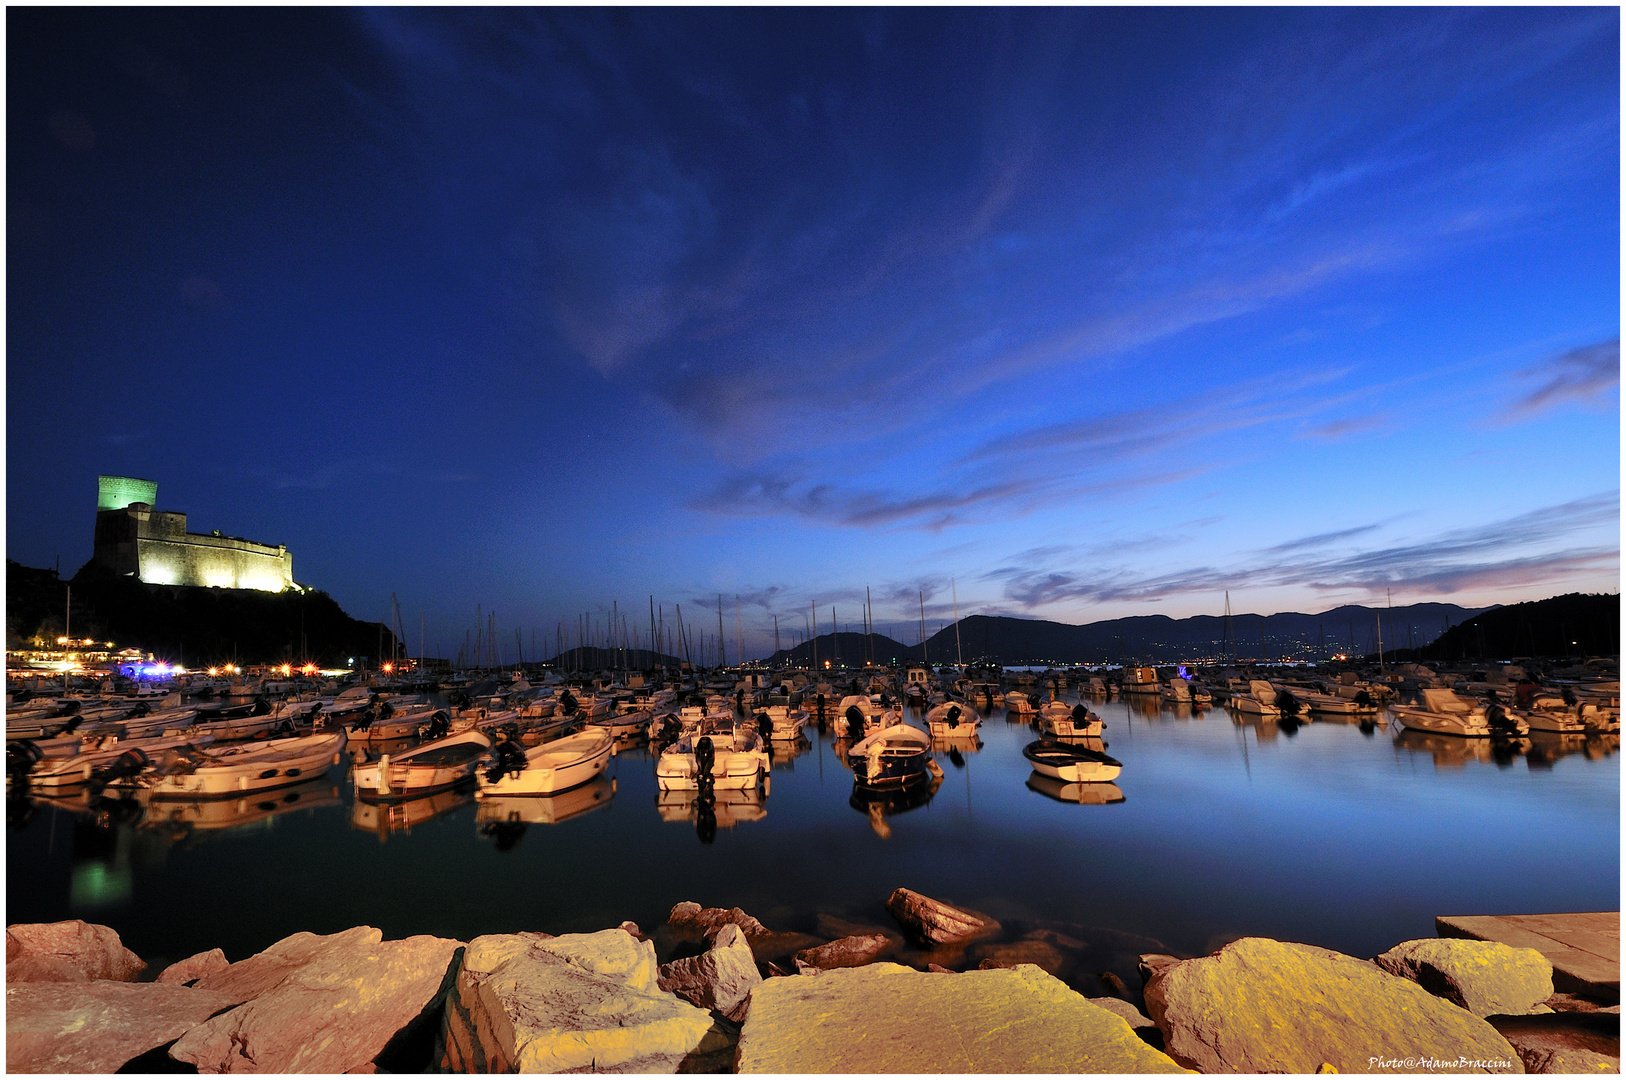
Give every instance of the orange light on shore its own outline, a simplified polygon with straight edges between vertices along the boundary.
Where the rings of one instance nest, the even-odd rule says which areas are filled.
[[[211,677],[218,675],[218,670],[219,669],[212,667],[207,670],[207,674]]]
[[[310,675],[316,673],[317,669],[315,665],[311,663],[307,663],[301,670],[303,674]]]
[[[285,663],[281,668],[281,673],[284,675],[290,675],[292,670],[291,665]]]
[[[381,669],[386,673],[391,673],[394,669],[394,665],[391,663],[385,663]]]

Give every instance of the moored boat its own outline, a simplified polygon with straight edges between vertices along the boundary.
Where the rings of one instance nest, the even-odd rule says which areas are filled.
[[[936,706],[927,713],[926,720],[928,731],[933,738],[951,738],[973,739],[977,737],[982,722],[974,708],[965,702],[948,701]]]
[[[657,785],[662,790],[755,788],[764,781],[772,764],[760,734],[754,726],[734,723],[730,713],[726,721],[720,716],[706,716],[696,729],[684,733],[661,753],[656,766]]]
[[[859,784],[874,788],[906,786],[925,782],[929,777],[931,739],[927,733],[900,722],[876,731],[860,740],[847,750],[847,759]]]
[[[1104,730],[1104,722],[1100,716],[1090,711],[1081,703],[1068,709],[1064,707],[1059,716],[1049,711],[1044,713],[1045,724],[1053,736],[1065,738],[1090,737],[1100,737]]]
[[[470,730],[428,742],[395,756],[383,755],[378,761],[355,766],[354,784],[359,798],[373,800],[414,798],[453,787],[469,779],[491,746],[490,738],[478,730]]]
[[[1024,747],[1023,754],[1035,770],[1045,776],[1072,783],[1090,783],[1114,781],[1121,772],[1121,763],[1100,751],[1087,746],[1064,743],[1053,739],[1040,739]]]
[[[233,796],[246,791],[257,791],[296,784],[325,773],[329,765],[335,763],[347,743],[344,731],[263,741],[166,751],[151,768],[135,777],[138,784],[149,789],[154,799]]]
[[[1426,688],[1419,691],[1419,705],[1397,707],[1394,714],[1401,725],[1415,731],[1464,737],[1522,737],[1528,735],[1529,727],[1525,721],[1499,704],[1485,704],[1463,700],[1452,690],[1445,688]]]
[[[614,736],[590,728],[580,734],[568,736],[527,749],[506,740],[492,747],[495,763],[476,771],[479,798],[501,796],[550,795],[582,785],[601,775],[615,749]]]

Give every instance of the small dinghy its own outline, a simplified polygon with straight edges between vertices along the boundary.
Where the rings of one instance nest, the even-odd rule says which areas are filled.
[[[858,784],[873,788],[900,787],[927,782],[930,778],[930,736],[925,732],[901,722],[874,732],[851,746],[846,755]]]
[[[354,783],[359,798],[373,800],[414,798],[450,788],[470,778],[492,745],[489,739],[483,732],[471,730],[429,742],[395,756],[383,755],[378,761],[355,767]]]
[[[477,770],[478,798],[498,796],[543,796],[565,791],[589,782],[602,774],[615,748],[614,736],[589,726],[584,732],[525,749],[516,742],[504,739],[491,748],[495,760],[490,766]]]
[[[1045,776],[1072,783],[1092,783],[1113,781],[1121,774],[1121,763],[1102,752],[1085,746],[1068,744],[1052,739],[1042,739],[1026,745],[1022,753],[1036,771]]]

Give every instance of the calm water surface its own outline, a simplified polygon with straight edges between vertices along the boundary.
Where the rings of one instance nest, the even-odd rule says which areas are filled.
[[[1050,928],[1088,946],[1070,981],[1093,993],[1093,973],[1109,967],[1135,987],[1134,955],[1147,950],[1199,955],[1238,935],[1265,935],[1370,956],[1404,939],[1433,936],[1435,915],[1619,909],[1619,738],[1540,737],[1525,754],[1498,761],[1487,743],[1318,721],[1290,732],[1277,724],[1238,723],[1222,708],[1197,714],[1134,699],[1093,706],[1106,720],[1109,752],[1124,764],[1117,803],[1060,802],[1020,755],[1035,730],[998,712],[983,725],[980,748],[938,744],[944,781],[922,805],[879,812],[852,804],[853,782],[825,734],[793,755],[778,751],[767,797],[733,805],[720,793],[717,830],[708,843],[686,798],[657,792],[649,752],[630,749],[612,760],[607,779],[563,796],[486,806],[463,794],[445,794],[390,810],[355,801],[343,764],[325,779],[247,802],[154,805],[136,820],[101,827],[68,800],[9,801],[7,922],[83,919],[114,926],[127,945],[155,965],[219,946],[235,961],[299,929],[327,933],[366,923],[393,938],[422,933],[461,938],[515,930],[592,931],[629,919],[651,929],[678,900],[743,908],[777,930],[815,931],[819,915],[890,924],[882,903],[900,885],[995,915],[1010,936]]]

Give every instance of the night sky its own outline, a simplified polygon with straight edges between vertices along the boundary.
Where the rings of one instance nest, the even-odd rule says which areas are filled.
[[[1238,612],[1317,611],[1345,602],[1503,603],[1619,587],[1619,13],[1616,8],[1113,10],[154,10],[9,8],[8,12],[7,555],[70,575],[89,558],[99,472],[157,480],[160,508],[188,511],[190,527],[289,545],[298,581],[328,591],[357,618],[383,619],[395,592],[414,648],[423,614],[431,652],[453,653],[481,607],[507,639],[618,603],[646,626],[648,597],[713,632],[723,593],[731,660],[737,595],[750,656],[805,630],[809,601],[856,629],[866,584],[882,630],[913,643],[922,591],[931,632],[958,610],[1083,622],[1129,614]]]

